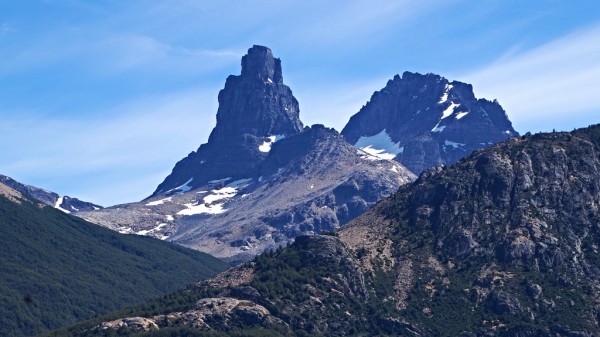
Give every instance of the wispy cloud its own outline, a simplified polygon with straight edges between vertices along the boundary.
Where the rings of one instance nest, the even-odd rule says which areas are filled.
[[[67,119],[61,118],[53,119],[29,113],[16,116],[0,112],[3,122],[0,126],[0,143],[16,147],[2,161],[2,173],[31,184],[42,181],[47,183],[40,186],[57,192],[85,198],[105,205],[113,203],[139,200],[151,193],[153,189],[168,173],[175,163],[204,142],[215,122],[216,98],[217,89],[199,88],[192,90],[127,103],[106,112],[106,117],[89,118],[84,114],[79,118]],[[70,177],[74,179],[87,178],[63,185]],[[88,177],[111,178],[102,182]],[[210,111],[213,118],[207,120],[205,111]],[[24,137],[22,130],[27,130],[30,137]],[[126,188],[132,184],[137,185],[135,189]],[[39,172],[43,166],[43,175]]]
[[[585,126],[589,123],[600,122],[600,100],[598,96],[600,89],[600,32],[600,24],[573,33],[524,52],[506,55],[500,60],[484,68],[469,74],[457,76],[462,80],[473,83],[479,96],[498,99],[508,112],[516,127],[522,131],[536,131],[552,129],[571,129],[578,126]],[[569,125],[555,125],[556,117],[567,114],[571,116]],[[595,120],[590,120],[592,110],[598,111]]]

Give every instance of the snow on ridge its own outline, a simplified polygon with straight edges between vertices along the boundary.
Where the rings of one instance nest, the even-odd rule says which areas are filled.
[[[447,84],[446,83],[444,92],[439,101],[438,104],[442,104],[446,102],[448,98],[449,91],[453,88],[453,85],[451,84]]]
[[[191,186],[188,184],[192,182],[194,178],[193,177],[191,178],[183,184],[170,190],[169,192],[172,191],[178,191],[178,193],[183,193],[188,191],[191,190]]]
[[[396,155],[402,152],[404,148],[399,146],[399,142],[394,144],[386,129],[385,129],[375,135],[371,136],[363,136],[358,139],[354,146],[372,156],[382,159],[390,160],[396,157]]]
[[[271,135],[266,137],[267,139],[268,137],[268,141],[264,141],[258,148],[260,152],[266,153],[270,152],[272,145],[273,144],[278,141],[286,137],[284,136],[286,135]]]
[[[59,196],[59,197],[56,202],[54,206],[54,208],[58,209],[59,210],[64,212],[65,213],[70,214],[71,212],[61,207],[62,204],[64,199],[64,196]]]

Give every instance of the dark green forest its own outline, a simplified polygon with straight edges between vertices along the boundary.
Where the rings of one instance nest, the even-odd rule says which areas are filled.
[[[187,285],[209,277],[227,268],[223,262],[211,256],[155,239],[133,235],[124,235],[114,232],[30,200],[24,200],[19,204],[0,197],[0,313],[0,336],[28,336],[86,319],[180,289]]]

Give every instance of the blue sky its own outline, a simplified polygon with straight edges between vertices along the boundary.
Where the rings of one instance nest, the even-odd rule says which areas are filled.
[[[127,1],[63,0],[19,0],[0,3],[0,60],[0,173],[33,185],[105,205],[139,200],[150,194],[178,161],[205,141],[215,122],[217,95],[229,74],[239,74],[241,57],[252,44],[268,45],[283,62],[284,79],[300,102],[301,117],[305,124],[320,123],[340,129],[391,76],[405,71],[434,72],[451,79],[472,83],[479,98],[498,99],[519,132],[565,130],[600,122],[600,1],[518,0],[478,1],[455,0],[279,1],[181,0],[177,1],[131,0]]]

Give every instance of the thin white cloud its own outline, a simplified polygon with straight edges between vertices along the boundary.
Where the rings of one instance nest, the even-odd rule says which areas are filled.
[[[215,122],[214,115],[217,108],[216,95],[218,89],[200,88],[155,98],[149,98],[125,104],[106,112],[106,117],[89,119],[83,112],[80,118],[50,120],[46,117],[31,115],[27,116],[1,113],[3,122],[0,126],[0,144],[14,144],[10,155],[0,158],[2,173],[29,183],[36,181],[45,181],[50,183],[39,187],[50,189],[59,188],[56,192],[77,197],[88,196],[90,200],[104,205],[139,200],[151,193],[154,187],[160,182],[157,177],[165,177],[176,162],[205,142]],[[110,184],[106,181],[87,180],[69,181],[69,190],[60,190],[60,186],[70,179],[94,176],[110,177]],[[137,189],[126,188],[133,184]],[[28,138],[22,131],[27,129]]]
[[[600,32],[600,24],[587,29],[576,32],[518,54],[506,55],[502,59],[478,71],[458,77],[462,80],[472,83],[479,97],[497,98],[506,110],[517,128],[523,131],[537,131],[555,128],[565,130],[595,122],[600,122],[600,100],[598,96],[600,89]],[[593,110],[599,111],[597,121],[590,120],[590,113]],[[549,121],[562,123],[560,125],[550,125]]]
[[[102,71],[110,69],[114,71],[122,71],[138,67],[152,67],[155,71],[157,66],[163,68],[168,68],[170,72],[180,70],[189,72],[192,68],[196,74],[200,73],[204,70],[211,69],[218,65],[228,64],[238,59],[242,51],[236,51],[224,49],[211,50],[207,49],[194,49],[168,44],[146,35],[116,35],[99,41],[93,46],[82,52],[86,53],[105,56],[95,60],[104,64]]]

